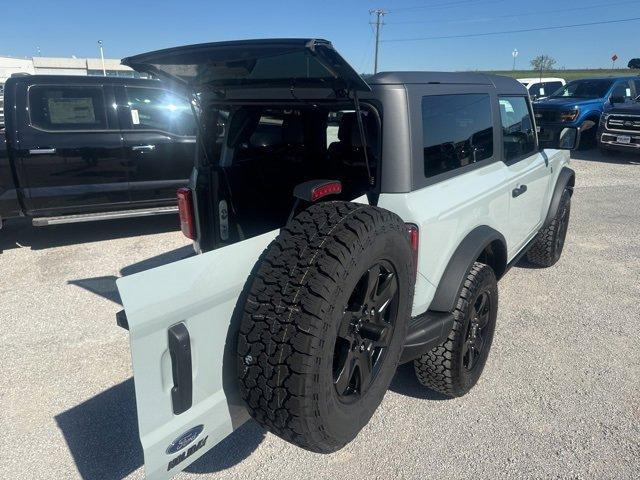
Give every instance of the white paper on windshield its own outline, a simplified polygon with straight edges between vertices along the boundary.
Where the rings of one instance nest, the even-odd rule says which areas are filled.
[[[139,113],[137,109],[131,109],[131,113],[132,123],[135,125],[139,125],[140,123]]]

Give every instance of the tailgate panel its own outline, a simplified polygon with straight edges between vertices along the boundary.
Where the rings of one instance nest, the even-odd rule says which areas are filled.
[[[248,419],[248,415],[239,397],[236,384],[235,342],[238,322],[232,322],[232,316],[237,300],[254,265],[262,252],[279,232],[273,231],[262,235],[210,252],[119,279],[117,284],[128,319],[140,438],[144,452],[147,478],[158,479],[169,478],[189,465]],[[173,386],[172,363],[168,345],[168,328],[180,322],[184,323],[189,332],[191,348],[193,404],[189,409],[178,415],[173,414],[171,391]],[[166,449],[184,433],[203,424],[202,432],[175,453],[167,454]]]

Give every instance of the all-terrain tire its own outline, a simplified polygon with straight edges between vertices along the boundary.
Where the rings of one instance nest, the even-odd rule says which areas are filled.
[[[398,216],[380,208],[345,202],[327,202],[308,207],[287,224],[267,249],[248,281],[251,285],[243,309],[237,347],[237,368],[240,392],[252,417],[260,424],[283,439],[314,452],[328,453],[338,450],[353,439],[369,420],[382,400],[395,372],[406,336],[406,326],[411,310],[414,285],[412,257],[406,226]],[[355,288],[372,263],[380,259],[396,273],[397,287],[393,305],[396,315],[384,356],[378,358],[380,364],[367,389],[347,402],[339,395],[335,383],[335,355],[340,326]]]
[[[464,281],[455,307],[453,328],[444,342],[414,361],[414,369],[419,382],[423,385],[449,397],[458,397],[467,393],[477,382],[484,368],[492,342],[496,324],[498,301],[497,281],[493,269],[485,264],[475,262]],[[480,306],[482,298],[487,303]]]
[[[540,267],[549,267],[553,265],[560,259],[567,233],[570,214],[571,200],[571,190],[565,189],[562,195],[557,212],[550,224],[539,232],[533,244],[528,251],[526,255],[527,262]]]

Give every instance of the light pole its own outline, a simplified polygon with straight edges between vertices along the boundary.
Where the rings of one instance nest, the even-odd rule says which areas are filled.
[[[516,63],[516,59],[519,53],[517,49],[512,50],[513,64],[512,70],[515,71]]]
[[[102,65],[103,75],[104,76],[106,77],[106,72],[104,56],[103,48],[103,44],[102,40],[98,40],[98,46],[100,53]]]

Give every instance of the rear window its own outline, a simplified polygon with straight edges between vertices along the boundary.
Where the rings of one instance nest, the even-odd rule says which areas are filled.
[[[490,98],[488,94],[458,94],[449,95],[426,96],[422,98],[424,172],[426,177],[431,177],[460,168],[493,157],[493,130]]]
[[[102,87],[64,86],[50,86],[34,85],[29,90],[29,107],[31,123],[33,126],[48,130],[99,130],[107,128],[107,123],[104,97]]]

